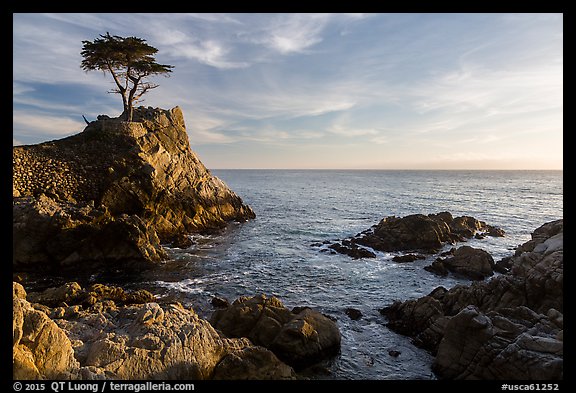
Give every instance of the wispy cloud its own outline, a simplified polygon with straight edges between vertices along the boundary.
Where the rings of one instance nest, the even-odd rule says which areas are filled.
[[[310,162],[326,168],[344,150],[350,167],[394,166],[394,161],[408,167],[410,162],[465,162],[454,152],[470,158],[468,162],[506,157],[536,156],[538,147],[545,144],[548,154],[562,157],[563,60],[562,15],[434,14],[107,14],[14,14],[13,47],[13,95],[14,143],[37,141],[82,130],[81,115],[119,114],[122,108],[119,96],[105,93],[111,86],[111,78],[99,72],[85,73],[80,69],[82,40],[91,40],[104,33],[141,36],[158,49],[158,62],[177,66],[169,78],[157,80],[161,87],[146,94],[144,105],[167,107],[179,105],[184,111],[192,145],[208,149],[216,163],[224,150],[240,142],[251,163],[272,158],[267,148],[284,155],[274,162],[287,162],[290,153],[308,151]],[[312,154],[313,147],[331,145]]]
[[[329,15],[323,14],[293,14],[291,15],[282,15],[272,18],[269,25],[265,28],[260,38],[264,44],[283,54],[301,52],[314,45],[322,41],[321,33],[329,20]]]
[[[81,121],[76,121],[69,118],[48,115],[36,113],[30,113],[22,111],[16,111],[13,113],[14,117],[14,127],[22,130],[21,135],[31,135],[37,133],[44,135],[59,136],[65,136],[80,132],[85,128],[85,124]]]
[[[173,55],[177,55],[196,60],[207,65],[222,69],[244,68],[249,66],[250,62],[240,61],[232,61],[227,58],[229,51],[223,44],[216,41],[208,40],[204,41],[182,43],[178,44],[178,49],[173,49],[170,53]]]
[[[267,22],[259,29],[254,32],[252,38],[253,42],[264,45],[284,55],[295,53],[304,53],[312,47],[324,40],[323,33],[329,24],[336,20],[344,20],[348,19],[357,20],[365,17],[365,14],[280,14],[268,18]]]

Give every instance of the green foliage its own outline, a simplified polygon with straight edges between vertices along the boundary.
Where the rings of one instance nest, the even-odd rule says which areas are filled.
[[[147,92],[151,89],[158,87],[158,85],[150,83],[146,78],[153,75],[164,74],[166,75],[172,71],[173,66],[157,63],[154,56],[159,50],[147,44],[145,39],[134,37],[121,37],[107,33],[92,41],[82,41],[83,45],[81,53],[82,57],[81,68],[86,71],[100,70],[111,74],[117,87],[109,92],[121,94],[123,101],[124,110],[123,114],[128,121],[132,120],[133,105]]]

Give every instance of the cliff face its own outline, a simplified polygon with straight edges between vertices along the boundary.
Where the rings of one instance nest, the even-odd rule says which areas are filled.
[[[211,231],[225,226],[228,221],[243,221],[255,217],[254,212],[219,179],[211,175],[190,148],[182,112],[178,107],[168,110],[139,107],[135,110],[133,122],[125,122],[103,116],[88,125],[83,132],[64,139],[28,146],[13,147],[14,245],[14,265],[27,266],[43,261],[62,266],[73,264],[81,260],[124,260],[152,262],[162,259],[165,255],[159,244],[171,241],[181,234]]]

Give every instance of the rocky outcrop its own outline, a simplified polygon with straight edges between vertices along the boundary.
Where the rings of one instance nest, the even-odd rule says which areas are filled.
[[[402,251],[416,251],[427,254],[437,253],[446,244],[453,244],[459,241],[463,241],[474,236],[480,237],[489,236],[504,236],[504,231],[469,216],[454,217],[448,212],[443,212],[436,214],[417,214],[406,216],[401,218],[392,216],[382,219],[379,224],[350,238],[329,247],[338,252],[358,258],[376,256],[373,252],[364,247],[379,251],[391,252]]]
[[[561,314],[551,309],[547,315],[538,314],[526,307],[503,308],[485,313],[481,312],[474,306],[468,306],[446,322],[445,333],[439,344],[433,370],[444,379],[489,379],[546,380],[563,379],[563,326]]]
[[[58,202],[47,196],[41,194],[38,198],[30,197],[15,198],[13,205],[13,262],[16,269],[23,271],[52,269],[60,272],[67,270],[89,274],[96,269],[108,267],[130,269],[140,269],[148,267],[166,258],[166,254],[155,231],[137,215],[128,215],[112,216],[105,207],[95,208],[91,205],[66,202]],[[80,265],[90,268],[79,272],[76,268]]]
[[[278,298],[261,295],[252,297],[242,297],[233,302],[229,307],[216,310],[213,314],[210,321],[215,328],[221,331],[228,337],[246,337],[256,344],[268,348],[277,355],[279,359],[298,369],[311,365],[327,357],[333,356],[339,352],[341,339],[338,327],[332,320],[315,310],[308,308],[299,308],[291,311],[286,308]]]
[[[424,268],[424,269],[443,276],[447,275],[450,272],[474,280],[482,280],[489,276],[493,276],[495,263],[491,255],[486,251],[468,246],[463,246],[453,251],[452,256],[444,259],[440,258],[436,259],[431,265]]]
[[[265,348],[253,345],[247,338],[222,338],[208,321],[200,318],[193,310],[184,308],[178,303],[159,303],[152,294],[145,291],[126,292],[121,288],[96,284],[84,289],[77,283],[71,283],[39,293],[30,293],[26,301],[26,293],[20,284],[14,283],[14,301],[13,378],[18,379],[205,379],[294,379],[295,374],[292,368],[282,362],[270,351]]]
[[[139,107],[134,111],[134,122],[126,122],[101,116],[98,120],[90,123],[83,132],[64,139],[28,146],[13,147],[13,229],[14,267],[20,270],[50,267],[60,270],[69,266],[115,265],[114,267],[140,267],[162,260],[166,256],[160,245],[181,238],[182,234],[216,230],[232,220],[242,221],[255,217],[254,212],[220,180],[210,173],[191,150],[181,111],[178,107],[168,110]]]
[[[519,247],[510,261],[510,271],[485,282],[475,282],[469,286],[459,285],[449,290],[439,287],[426,296],[419,299],[396,302],[380,311],[388,318],[388,326],[393,330],[412,337],[415,345],[425,348],[437,356],[432,369],[442,378],[465,379],[562,379],[563,357],[563,220],[557,220],[543,225],[532,234],[532,240]]]
[[[44,313],[33,308],[26,300],[26,293],[23,287],[17,283],[13,283],[13,378],[22,380],[27,379],[68,379],[74,376],[74,372],[78,369],[80,363],[73,357],[74,352],[71,342],[64,332]]]

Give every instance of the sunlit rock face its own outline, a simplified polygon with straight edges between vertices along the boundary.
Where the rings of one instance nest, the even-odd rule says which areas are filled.
[[[224,227],[228,221],[244,221],[255,217],[254,212],[224,183],[210,173],[191,149],[181,109],[177,107],[170,110],[140,107],[135,109],[133,123],[103,116],[88,124],[83,132],[66,138],[35,145],[13,147],[13,197],[14,265],[21,268],[41,265],[61,268],[77,265],[83,261],[100,265],[109,262],[122,265],[142,267],[166,258],[160,244],[172,241],[183,234],[211,231]]]

